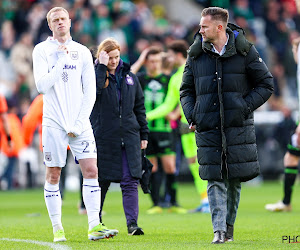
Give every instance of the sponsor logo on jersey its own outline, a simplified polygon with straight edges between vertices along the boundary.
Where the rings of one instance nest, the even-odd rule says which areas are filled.
[[[63,69],[68,69],[72,70],[75,69],[76,71],[76,65],[71,65],[65,64]]]
[[[128,75],[126,77],[126,81],[128,85],[134,85],[134,81],[132,77]]]
[[[78,51],[70,51],[70,56],[72,60],[78,60],[79,56],[78,55]]]

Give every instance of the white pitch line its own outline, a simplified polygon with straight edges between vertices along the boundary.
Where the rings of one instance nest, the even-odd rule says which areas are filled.
[[[22,242],[29,243],[38,245],[47,246],[53,249],[58,250],[68,250],[73,249],[67,246],[60,245],[56,243],[52,243],[39,241],[29,240],[18,239],[4,238],[0,238],[0,241],[5,241]]]

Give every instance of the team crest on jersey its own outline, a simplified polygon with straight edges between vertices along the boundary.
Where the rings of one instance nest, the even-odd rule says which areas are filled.
[[[77,60],[79,58],[78,53],[78,51],[70,51],[70,56],[72,60]]]
[[[134,82],[132,77],[128,75],[126,77],[126,81],[128,85],[134,85]]]
[[[48,161],[52,161],[52,159],[51,152],[45,152],[45,160]]]

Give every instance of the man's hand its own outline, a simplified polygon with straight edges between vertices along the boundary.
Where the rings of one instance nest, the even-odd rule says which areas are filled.
[[[69,132],[67,135],[70,137],[75,138],[76,137],[73,133]]]
[[[146,140],[142,140],[141,143],[141,149],[146,149],[147,147],[148,141]]]
[[[108,65],[109,57],[108,53],[106,51],[102,51],[99,53],[99,57],[98,59],[100,64],[103,64],[107,66]]]

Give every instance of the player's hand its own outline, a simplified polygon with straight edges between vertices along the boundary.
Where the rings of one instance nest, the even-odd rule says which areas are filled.
[[[67,135],[70,137],[75,138],[76,137],[73,133],[69,132]]]
[[[141,143],[141,149],[146,149],[148,144],[148,141],[146,140],[142,140]]]
[[[99,57],[98,59],[100,64],[103,64],[107,66],[108,65],[109,57],[108,53],[106,51],[102,51],[99,53]]]
[[[194,132],[195,132],[196,128],[196,125],[191,125],[193,126],[189,127],[190,130]]]
[[[60,45],[58,48],[58,52],[66,52],[64,53],[68,54],[68,50],[66,46],[64,45]]]

